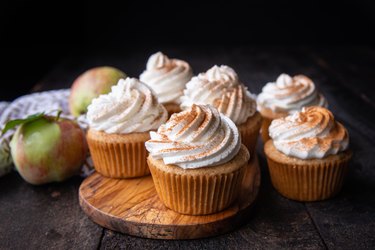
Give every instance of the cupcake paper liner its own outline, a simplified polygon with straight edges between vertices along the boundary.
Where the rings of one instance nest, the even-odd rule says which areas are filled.
[[[243,175],[245,168],[242,168],[232,173],[227,174],[223,174],[203,176],[192,176],[188,174],[184,175],[164,172],[149,162],[156,190],[160,198],[166,206],[173,210],[183,214],[198,215],[211,214],[222,210],[226,208],[237,198]]]
[[[312,160],[297,160],[300,162],[302,161],[306,163],[304,165],[291,162],[287,163],[277,161],[274,157],[269,157],[266,150],[268,165],[272,183],[274,187],[279,193],[288,198],[299,201],[315,201],[324,200],[332,197],[338,193],[341,189],[348,169],[348,163],[351,157],[351,151],[345,151],[340,153],[339,157],[331,156],[326,159]]]
[[[148,162],[157,193],[162,202],[169,208],[181,214],[196,215],[203,215],[215,213],[225,209],[232,204],[238,196],[239,192],[245,172],[249,156],[246,148],[242,145],[238,158],[219,166],[185,170],[173,165],[165,165],[162,160],[157,160],[150,156],[148,158]]]
[[[150,172],[147,163],[147,157],[148,153],[144,144],[148,139],[144,139],[142,135],[139,141],[129,140],[123,139],[117,140],[116,137],[121,136],[127,136],[125,135],[115,135],[114,139],[111,135],[107,135],[109,140],[104,140],[100,137],[95,139],[95,134],[92,134],[89,130],[87,139],[95,170],[105,176],[113,178],[128,178],[144,176],[150,174]]]
[[[237,126],[239,130],[241,137],[242,144],[246,146],[250,153],[250,156],[254,154],[260,129],[262,124],[262,119],[261,114],[257,112],[244,123]]]
[[[263,117],[261,128],[261,134],[263,142],[265,143],[270,139],[269,135],[269,131],[268,129],[273,119],[267,118],[268,117]]]

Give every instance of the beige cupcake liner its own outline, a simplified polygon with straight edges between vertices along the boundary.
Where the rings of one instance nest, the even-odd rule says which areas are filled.
[[[262,118],[259,112],[256,112],[252,117],[248,118],[248,120],[243,124],[241,124],[237,126],[239,130],[241,137],[242,144],[246,146],[250,153],[250,156],[254,154],[260,129],[262,124]]]
[[[269,130],[268,129],[273,119],[267,118],[268,117],[263,117],[261,128],[261,134],[263,142],[266,143],[270,138],[269,134]]]
[[[272,183],[274,187],[279,193],[288,198],[299,201],[315,201],[324,200],[332,197],[338,193],[341,189],[348,169],[348,163],[352,155],[350,151],[343,152],[338,155],[330,157],[326,159],[303,160],[292,161],[285,163],[274,160],[278,157],[269,157],[266,150],[268,165]],[[300,163],[305,161],[305,165]]]
[[[150,174],[150,172],[147,163],[147,159],[148,153],[144,144],[149,138],[148,136],[143,133],[138,133],[140,136],[139,141],[132,139],[128,141],[126,138],[128,135],[103,135],[104,133],[95,131],[89,130],[87,139],[95,170],[105,176],[113,178],[130,178],[144,176]],[[94,136],[99,133],[103,134],[100,136]],[[124,138],[120,137],[124,136]]]
[[[203,215],[215,213],[225,209],[232,204],[232,203],[238,196],[245,170],[248,158],[242,160],[241,166],[236,166],[235,171],[226,172],[211,170],[216,167],[210,167],[198,169],[193,169],[174,171],[174,168],[180,168],[172,165],[166,165],[160,160],[155,160],[149,155],[148,162],[151,172],[157,193],[164,204],[169,208],[181,214],[196,215]],[[167,167],[172,169],[171,171],[163,169]],[[158,164],[164,164],[164,167],[159,167]],[[244,146],[242,150],[246,150]],[[225,170],[225,163],[223,167]],[[233,168],[231,165],[229,168]]]

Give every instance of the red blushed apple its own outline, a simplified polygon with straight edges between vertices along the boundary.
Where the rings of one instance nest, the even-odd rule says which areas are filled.
[[[56,117],[43,116],[36,120],[22,124],[15,133],[10,143],[11,153],[16,168],[22,177],[29,183],[36,185],[52,182],[60,182],[76,174],[86,159],[87,147],[85,135],[82,129],[73,121],[60,118],[56,120]]]
[[[122,78],[126,78],[126,74],[120,70],[116,68],[106,66],[104,67],[98,67],[88,70],[79,76],[74,82],[71,88],[71,92],[69,100],[69,107],[71,114],[77,117],[78,116],[87,112],[87,108],[93,99],[97,97],[101,94],[106,94],[111,91],[111,86],[117,84],[118,80]]]

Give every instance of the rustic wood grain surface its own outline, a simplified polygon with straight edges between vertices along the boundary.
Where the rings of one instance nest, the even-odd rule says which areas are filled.
[[[232,231],[245,223],[251,214],[257,197],[259,192],[260,182],[260,170],[257,158],[255,156],[246,168],[245,173],[239,193],[239,197],[232,205],[220,212],[203,216],[182,215],[166,207],[160,199],[154,185],[153,179],[150,175],[138,178],[128,179],[114,179],[105,177],[98,173],[94,173],[83,181],[79,189],[79,195],[80,205],[85,213],[96,223],[112,230],[135,236],[146,238],[161,239],[192,239],[205,238],[218,235]]]
[[[349,175],[341,193],[336,197],[327,201],[308,203],[300,203],[283,198],[272,187],[260,141],[257,150],[262,173],[262,183],[258,201],[252,216],[245,225],[230,233],[207,239],[174,241],[145,239],[121,234],[102,228],[91,221],[81,210],[78,203],[78,188],[82,180],[77,177],[63,183],[34,187],[24,182],[15,172],[0,178],[0,249],[105,249],[120,248],[143,249],[219,249],[223,248],[240,249],[284,249],[288,248],[311,249],[374,249],[375,242],[375,90],[373,86],[375,78],[375,49],[367,47],[334,47],[314,48],[302,46],[287,47],[267,46],[246,47],[242,46],[230,47],[202,47],[198,46],[162,47],[151,46],[146,48],[111,49],[100,53],[95,50],[87,50],[78,55],[67,56],[57,67],[46,75],[44,79],[35,85],[34,91],[69,87],[76,76],[89,67],[100,65],[113,65],[123,70],[130,76],[137,77],[143,71],[149,54],[161,50],[171,56],[188,60],[196,73],[204,71],[215,64],[226,64],[233,67],[251,92],[258,94],[266,82],[275,80],[282,71],[291,74],[303,73],[311,77],[328,100],[330,108],[336,116],[349,130],[354,156],[350,165]]]

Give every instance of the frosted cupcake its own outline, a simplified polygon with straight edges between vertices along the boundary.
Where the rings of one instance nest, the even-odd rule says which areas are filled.
[[[235,71],[230,67],[223,65],[219,67],[215,65],[205,73],[201,73],[197,76],[192,78],[190,82],[186,86],[184,94],[181,98],[181,108],[184,109],[188,108],[193,104],[209,104],[215,107],[223,114],[230,118],[237,126],[240,132],[242,139],[242,143],[247,147],[251,155],[254,151],[262,120],[261,115],[257,111],[255,98],[239,80]]]
[[[180,97],[183,93],[186,83],[191,79],[192,75],[192,70],[190,66],[187,62],[181,60],[168,58],[168,57],[159,51],[151,56],[148,60],[147,64],[146,69],[140,76],[140,80],[145,83],[154,90],[159,102],[163,104],[166,108],[169,114],[170,115],[180,111]]]
[[[267,83],[263,88],[257,99],[258,109],[263,117],[262,129],[262,138],[265,143],[269,139],[268,128],[273,119],[284,117],[299,111],[304,107],[315,106],[327,107],[327,101],[317,90],[312,80],[306,76],[302,75],[297,75],[292,77],[287,74],[282,74],[277,78],[276,82]]]
[[[301,111],[287,117],[273,120],[269,128],[271,140],[267,141],[264,148],[268,163],[272,183],[276,190],[286,197],[292,199],[302,201],[310,201],[323,200],[332,197],[340,191],[347,170],[348,162],[353,154],[348,150],[349,142],[348,132],[341,123],[337,122],[330,111],[325,108],[319,107],[307,107]]]
[[[126,80],[120,79],[117,85],[113,86],[111,92],[105,95],[101,95],[92,101],[88,108],[87,118],[89,125],[89,129],[87,135],[88,144],[96,171],[107,177],[120,178],[128,178],[142,176],[149,174],[149,169],[146,162],[147,154],[144,144],[150,138],[149,131],[155,130],[163,123],[167,120],[167,112],[163,105],[159,104],[151,89],[135,78],[126,78]]]
[[[146,142],[146,147],[149,152],[148,162],[157,192],[163,203],[171,209],[183,214],[198,215],[215,213],[225,209],[237,198],[248,160],[250,156],[246,147],[242,145],[237,127],[231,120],[218,112],[214,107],[207,105],[193,105],[192,107],[180,113],[173,114],[166,124],[160,126],[157,132],[150,132],[152,139]]]

